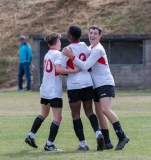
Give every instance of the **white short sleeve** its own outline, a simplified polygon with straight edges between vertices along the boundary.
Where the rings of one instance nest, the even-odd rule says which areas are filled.
[[[61,64],[61,53],[57,53],[55,56],[54,64]]]
[[[68,67],[67,66],[67,62],[69,58],[66,56],[62,54],[61,55],[61,66],[64,68]]]

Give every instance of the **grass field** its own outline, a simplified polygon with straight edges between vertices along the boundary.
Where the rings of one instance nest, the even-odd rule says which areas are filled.
[[[108,150],[101,152],[96,152],[96,143],[95,136],[88,120],[84,114],[82,109],[81,115],[84,127],[85,135],[88,144],[91,150],[87,152],[75,152],[75,150],[79,144],[78,140],[75,135],[72,126],[72,121],[70,111],[68,105],[66,93],[63,94],[64,103],[63,114],[63,118],[59,133],[56,139],[55,143],[57,147],[63,149],[64,152],[45,152],[43,148],[47,140],[48,136],[50,123],[52,120],[52,114],[47,118],[36,135],[35,138],[37,143],[39,147],[38,149],[34,149],[25,144],[24,140],[29,132],[34,119],[38,115],[40,111],[39,96],[38,92],[25,93],[17,92],[0,92],[0,160],[66,160],[123,160],[151,160],[151,91],[144,91],[120,91],[116,93],[116,98],[112,100],[112,107],[113,111],[117,114],[121,122],[126,133],[131,139],[129,143],[125,147],[122,151]],[[110,135],[112,142],[116,147],[117,140],[112,127],[110,124]]]

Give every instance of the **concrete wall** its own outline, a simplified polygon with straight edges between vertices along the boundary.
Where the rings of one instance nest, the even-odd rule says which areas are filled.
[[[39,52],[39,40],[34,40],[33,43],[33,63],[35,67],[33,70],[33,82],[31,88],[32,86],[32,89],[38,90],[40,85],[40,70],[39,55],[40,57]]]
[[[132,65],[126,66],[110,66],[111,70],[112,73],[115,80],[116,88],[123,89],[134,89],[151,88],[151,40],[145,40],[145,63],[144,65],[136,66]]]
[[[145,81],[144,79],[145,83],[144,88],[151,88],[151,38],[150,40],[146,40],[145,43],[145,61],[146,59],[145,66]]]

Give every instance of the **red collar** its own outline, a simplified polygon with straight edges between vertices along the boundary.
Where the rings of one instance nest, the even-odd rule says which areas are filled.
[[[69,44],[77,44],[81,42],[79,42],[72,42]]]
[[[91,46],[91,50],[92,49],[98,44],[100,43],[99,41],[97,44],[93,46]]]
[[[50,48],[50,50],[58,50],[55,48]]]

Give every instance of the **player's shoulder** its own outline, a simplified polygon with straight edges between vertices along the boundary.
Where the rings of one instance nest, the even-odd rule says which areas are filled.
[[[81,45],[87,46],[85,42],[80,42],[76,43],[72,43],[67,46],[68,47],[74,46]]]
[[[86,45],[86,43],[84,42],[80,42],[81,45]]]
[[[44,58],[48,57],[49,55],[50,50],[48,50],[45,55]]]
[[[56,54],[60,54],[62,53],[58,50],[48,50],[47,54],[56,55]]]
[[[61,52],[57,50],[55,53],[55,57],[61,57],[62,53]]]
[[[88,48],[88,47],[85,42],[81,42],[78,44],[82,46],[80,47],[83,47]]]
[[[52,57],[57,58],[61,57],[61,52],[57,50],[54,50],[54,51],[50,53]]]
[[[45,59],[53,59],[51,60],[61,57],[61,52],[57,50],[48,50],[48,51],[45,55]]]
[[[104,52],[105,50],[103,46],[99,43],[100,44],[96,45],[96,47],[94,47],[95,52],[96,51],[99,51]]]
[[[57,54],[61,54],[62,53],[58,50],[54,50],[56,51],[53,53]]]

